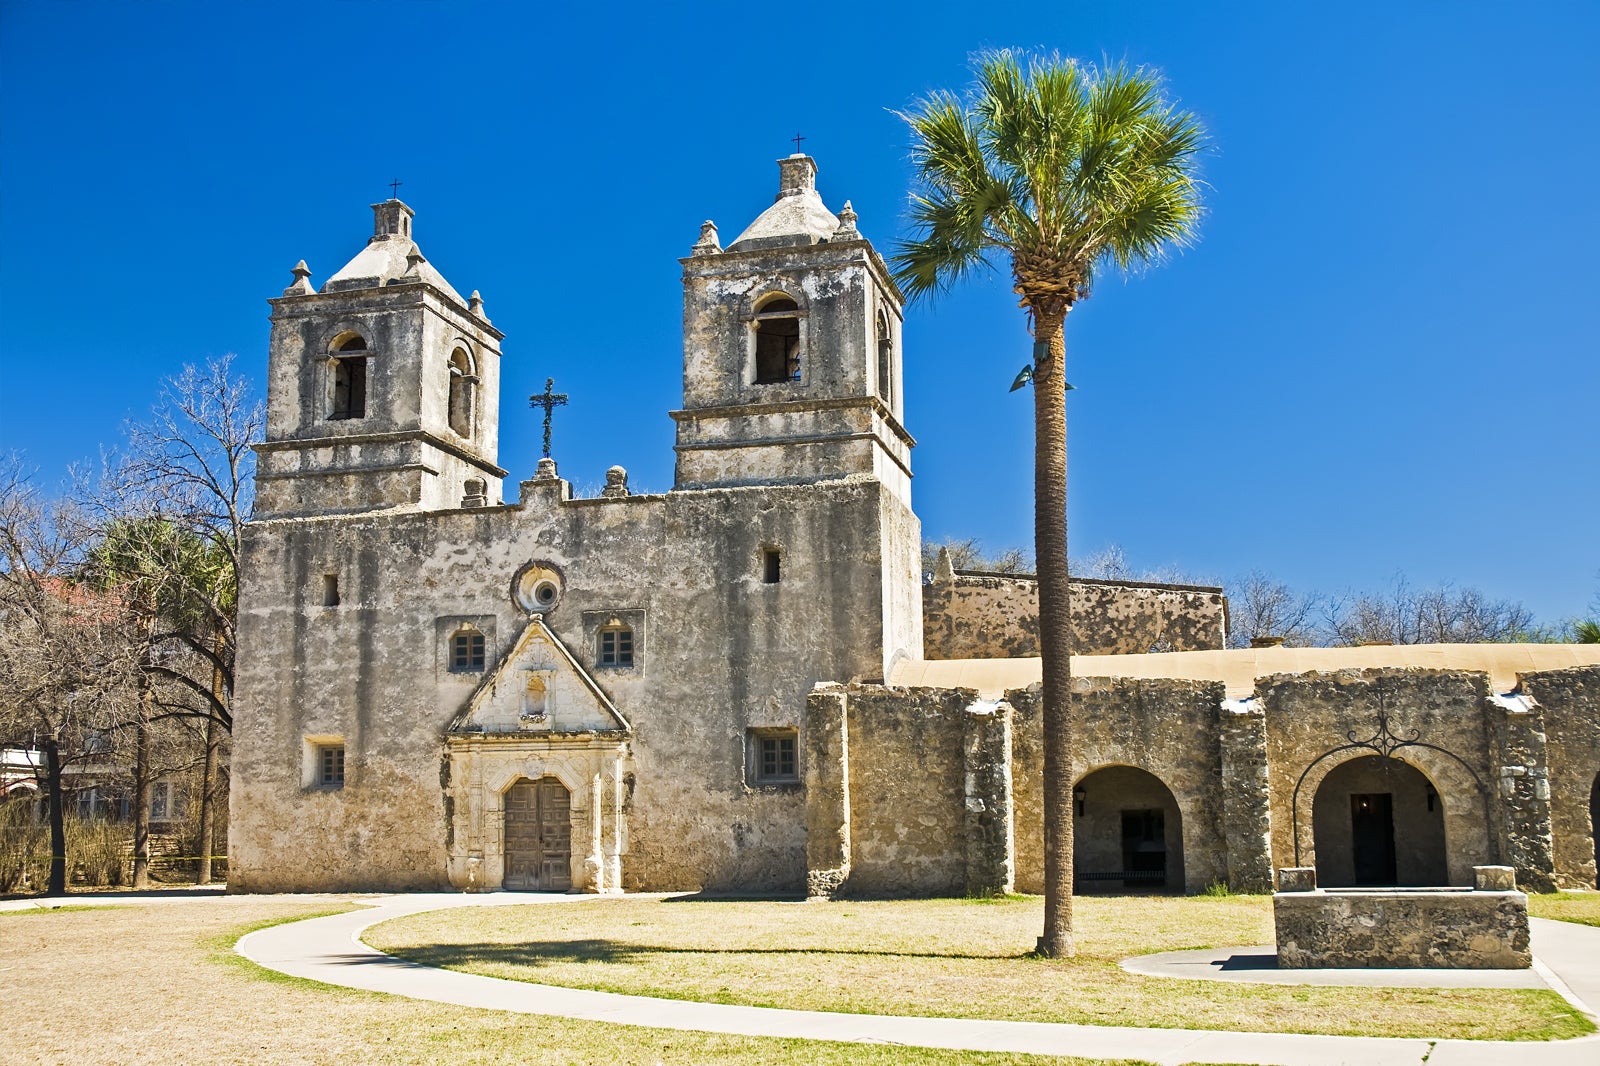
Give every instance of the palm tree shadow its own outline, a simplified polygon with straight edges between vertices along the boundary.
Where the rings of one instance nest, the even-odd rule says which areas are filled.
[[[837,948],[703,948],[658,946],[603,939],[584,939],[565,941],[526,942],[513,944],[464,943],[437,944],[404,949],[396,954],[409,961],[431,966],[455,969],[474,969],[480,966],[510,965],[535,969],[564,964],[638,964],[653,956],[680,955],[836,956],[878,957],[901,958],[1018,960],[1032,957],[1027,951],[1010,954],[969,954],[946,952],[903,952],[841,949]]]

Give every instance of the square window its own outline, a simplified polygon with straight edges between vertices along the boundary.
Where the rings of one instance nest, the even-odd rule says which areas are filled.
[[[793,784],[799,782],[798,753],[798,732],[793,729],[762,729],[750,731],[748,746],[748,776],[751,785]]]

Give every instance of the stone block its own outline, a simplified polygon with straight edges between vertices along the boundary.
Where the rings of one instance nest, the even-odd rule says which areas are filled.
[[[1514,868],[1509,866],[1491,866],[1486,865],[1473,867],[1476,891],[1516,891],[1516,878]]]
[[[1314,867],[1291,867],[1278,870],[1278,891],[1285,893],[1311,892],[1317,890],[1316,871]]]

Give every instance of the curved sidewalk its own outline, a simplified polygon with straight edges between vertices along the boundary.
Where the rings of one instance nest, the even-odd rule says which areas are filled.
[[[532,984],[432,968],[391,957],[362,944],[360,935],[367,927],[396,917],[451,907],[519,905],[595,899],[581,896],[522,894],[418,894],[380,898],[371,909],[289,923],[249,933],[235,947],[241,955],[271,970],[324,983],[464,1006],[678,1030],[955,1049],[1139,1059],[1161,1064],[1206,1063],[1293,1064],[1297,1066],[1496,1066],[1515,1060],[1522,1066],[1593,1066],[1600,1061],[1600,1035],[1556,1043],[1506,1042],[1346,1037],[845,1014],[671,1000]],[[1578,969],[1600,967],[1600,929],[1561,924],[1560,937],[1573,951]],[[1587,991],[1582,973],[1573,987]]]

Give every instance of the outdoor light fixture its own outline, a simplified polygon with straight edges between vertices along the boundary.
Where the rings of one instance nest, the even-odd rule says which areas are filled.
[[[1085,813],[1086,790],[1081,784],[1073,789],[1073,794],[1076,804],[1077,814],[1082,817]]]

